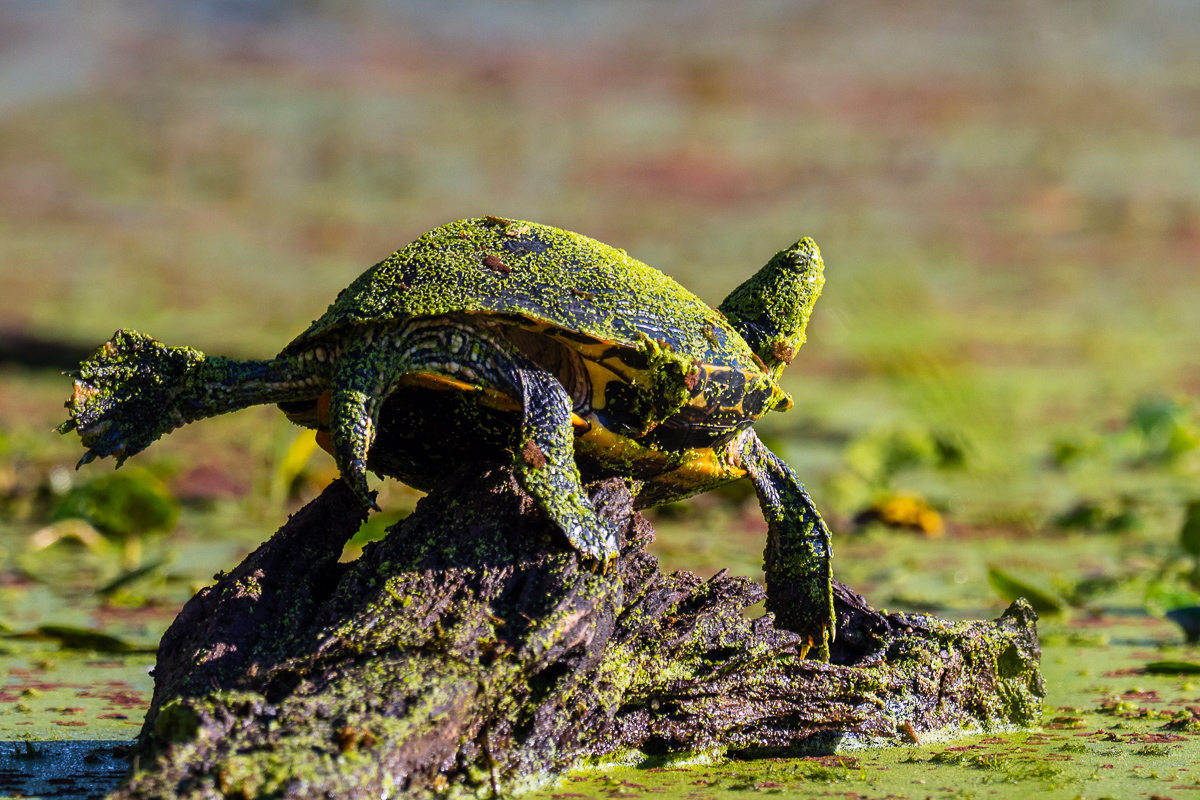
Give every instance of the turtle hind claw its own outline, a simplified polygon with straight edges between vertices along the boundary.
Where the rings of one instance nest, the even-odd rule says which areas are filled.
[[[617,564],[618,559],[616,554],[609,553],[602,556],[598,556],[585,550],[577,550],[581,566],[592,574],[606,577],[616,575],[619,571]]]
[[[378,512],[382,510],[377,501],[378,492],[369,490],[367,486],[364,473],[358,472],[350,475],[343,474],[343,479],[346,483],[355,497],[361,502],[363,506],[369,510]]]

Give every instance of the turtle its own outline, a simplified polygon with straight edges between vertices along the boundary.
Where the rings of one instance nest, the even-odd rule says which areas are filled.
[[[629,481],[638,508],[664,505],[748,476],[769,526],[765,554],[768,606],[779,626],[799,634],[801,653],[828,661],[834,630],[830,532],[797,475],[754,434],[753,423],[765,413],[794,405],[777,381],[797,351],[824,281],[822,255],[809,237],[783,249],[714,309],[666,275],[599,241],[552,226],[490,216],[456,221],[430,231],[363,273],[338,295],[326,312],[271,360],[237,360],[172,346],[135,331],[121,330],[80,365],[60,433],[76,430],[87,449],[78,466],[111,455],[118,464],[183,424],[258,404],[276,404],[295,424],[315,429],[318,443],[334,457],[342,477],[364,506],[379,509],[365,477],[368,470],[427,491],[471,461],[507,461],[520,485],[590,564],[604,566],[619,552],[619,533],[591,504],[583,483],[616,475]]]

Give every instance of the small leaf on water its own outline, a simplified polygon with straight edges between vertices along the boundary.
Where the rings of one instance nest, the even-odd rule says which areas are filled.
[[[1150,674],[1169,674],[1173,675],[1182,674],[1200,674],[1200,663],[1188,661],[1184,661],[1168,660],[1169,661],[1159,661],[1148,663],[1145,668],[1145,671]]]
[[[59,542],[75,542],[94,551],[103,550],[107,545],[101,534],[94,529],[88,522],[80,518],[65,518],[37,531],[29,539],[30,549],[34,551],[42,550]]]
[[[857,525],[863,525],[869,522],[877,522],[889,528],[906,529],[922,532],[929,538],[937,538],[943,535],[945,527],[942,517],[933,506],[920,496],[912,494],[892,494],[880,498],[858,514],[854,520]]]
[[[1180,532],[1180,544],[1185,551],[1194,556],[1200,556],[1200,500],[1192,500],[1186,507],[1184,522]]]
[[[62,648],[86,650],[108,653],[127,653],[135,651],[135,647],[122,639],[90,629],[58,625],[42,625],[30,632],[12,635],[12,638],[45,639],[56,640]]]
[[[105,597],[111,596],[122,589],[155,572],[167,562],[160,560],[123,574],[96,590],[96,594]]]
[[[1047,592],[1019,580],[996,568],[992,567],[988,571],[988,578],[990,583],[1000,597],[1010,603],[1020,597],[1024,598],[1036,612],[1046,614],[1058,614],[1063,612],[1063,604],[1056,598]]]
[[[27,548],[16,556],[16,562],[21,571],[38,582],[57,589],[89,591],[114,579],[119,572],[119,549],[82,519],[68,519],[56,522],[29,537]]]

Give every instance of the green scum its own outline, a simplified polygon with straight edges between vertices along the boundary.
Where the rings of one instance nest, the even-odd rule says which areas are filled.
[[[769,610],[826,660],[833,631],[829,531],[794,473],[756,437],[751,425],[766,412],[792,406],[776,380],[804,340],[805,327],[824,280],[819,250],[808,238],[781,252],[714,310],[665,275],[608,246],[570,231],[489,216],[440,226],[365,272],[337,297],[326,313],[271,361],[243,361],[208,356],[123,329],[81,365],[61,433],[77,430],[88,450],[81,462],[113,455],[119,464],[163,435],[189,422],[257,404],[276,403],[294,423],[318,430],[318,441],[334,456],[342,475],[365,505],[376,506],[366,482],[367,469],[427,490],[467,462],[508,460],[522,486],[554,520],[577,550],[603,562],[618,553],[619,535],[592,507],[582,481],[617,475],[634,481],[640,507],[671,502],[746,476],[753,482],[770,528],[765,556]]]

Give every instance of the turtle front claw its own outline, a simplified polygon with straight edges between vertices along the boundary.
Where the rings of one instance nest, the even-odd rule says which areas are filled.
[[[816,648],[818,659],[827,663],[830,659],[830,648],[835,636],[835,628],[830,627],[821,630],[817,635],[804,635],[797,645],[798,656],[802,659],[807,658],[810,651]]]
[[[581,560],[587,567],[588,571],[595,575],[607,577],[616,573],[616,565],[617,561],[615,557],[599,558],[586,554],[581,554]]]
[[[363,506],[371,510],[377,511],[381,510],[376,501],[377,493],[370,490],[367,481],[365,465],[365,453],[360,455],[359,443],[352,438],[334,443],[334,459],[343,480]]]
[[[573,545],[583,553],[592,558],[602,566],[602,572],[606,572],[620,554],[620,532],[606,519],[593,512],[590,520],[585,518],[583,525],[574,526],[567,531],[568,537]]]
[[[342,479],[357,499],[367,508],[376,511],[380,510],[375,499],[378,492],[373,492],[369,489],[362,461],[354,456],[352,447],[346,447],[344,442],[342,447],[335,446],[335,462],[338,467]]]
[[[830,588],[818,581],[806,582],[783,582],[768,573],[767,600],[767,611],[774,614],[776,628],[793,632],[800,637],[797,647],[801,658],[809,657],[810,651],[815,651],[812,657],[828,663],[830,656],[830,648],[836,636],[836,621]]]

